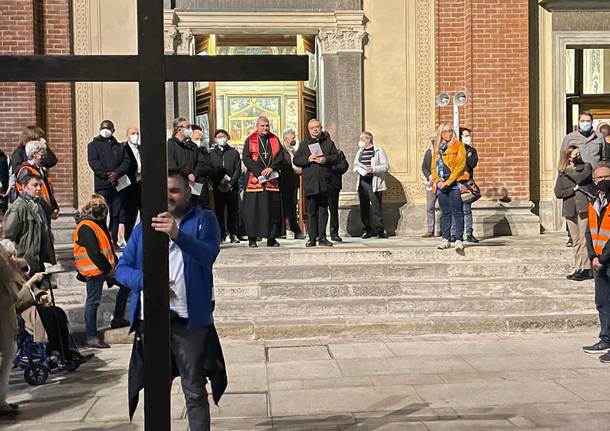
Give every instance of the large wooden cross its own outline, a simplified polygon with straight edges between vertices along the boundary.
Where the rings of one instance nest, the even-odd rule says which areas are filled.
[[[167,209],[167,182],[165,82],[196,81],[306,81],[308,77],[308,58],[303,56],[164,56],[163,0],[138,0],[138,55],[128,56],[0,56],[0,81],[61,82],[111,81],[139,83],[140,129],[148,150],[142,153],[142,200],[144,299],[144,313],[146,317],[145,370],[145,383],[144,404],[146,430],[170,430],[170,358],[169,335],[168,236],[155,232],[149,225],[153,216]]]

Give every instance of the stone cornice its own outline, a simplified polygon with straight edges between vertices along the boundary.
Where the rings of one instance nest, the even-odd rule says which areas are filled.
[[[598,11],[610,11],[610,2],[607,0],[544,0],[539,2],[539,5],[550,12],[573,11],[581,11],[585,12]]]
[[[362,25],[357,27],[345,27],[334,29],[326,29],[320,30],[319,36],[321,48],[323,54],[333,54],[342,51],[362,51],[362,42],[365,35],[366,34]]]

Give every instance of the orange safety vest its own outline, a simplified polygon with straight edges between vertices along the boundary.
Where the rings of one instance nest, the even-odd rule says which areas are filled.
[[[597,256],[600,256],[606,244],[610,238],[610,211],[606,210],[600,224],[598,226],[598,216],[591,202],[588,205],[588,221],[592,242],[593,247]]]
[[[75,262],[75,266],[78,272],[83,276],[87,278],[94,277],[102,274],[103,272],[92,262],[87,253],[86,248],[77,243],[79,230],[84,224],[93,230],[97,238],[101,253],[104,255],[111,265],[112,269],[116,268],[115,257],[111,243],[106,233],[98,224],[91,220],[81,220],[77,226],[73,234],[73,251]]]
[[[18,178],[23,169],[27,169],[34,175],[42,179],[41,192],[40,197],[46,201],[50,203],[51,201],[51,195],[52,185],[50,177],[47,175],[43,176],[37,169],[32,166],[28,164],[24,164],[17,172],[16,178]],[[23,187],[19,182],[15,182],[15,186],[18,193],[22,193]]]
[[[271,191],[279,191],[279,184],[278,179],[273,179],[266,182],[264,186],[260,184],[257,177],[252,172],[248,172],[248,179],[245,191],[248,192],[259,192],[264,190]],[[248,137],[249,148],[252,159],[256,162],[259,158],[259,142],[258,133],[255,132]],[[269,133],[269,142],[271,147],[272,159],[281,151],[281,143],[275,134]]]

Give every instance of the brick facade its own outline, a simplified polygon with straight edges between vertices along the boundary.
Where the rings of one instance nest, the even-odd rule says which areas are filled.
[[[56,195],[61,207],[67,210],[73,207],[74,195],[74,161],[72,123],[72,96],[71,85],[67,83],[34,84],[30,83],[0,83],[0,147],[8,154],[13,150],[19,140],[21,128],[27,125],[37,124],[46,130],[48,142],[60,161],[52,172]],[[39,6],[35,10],[33,0],[3,0],[0,4],[0,54],[46,54],[65,55],[71,53],[70,20],[68,0],[45,0],[36,2]]]
[[[436,0],[436,83],[437,93],[444,91],[451,92],[464,89],[469,94],[469,101],[466,107],[461,109],[461,125],[473,129],[473,142],[479,153],[480,161],[476,173],[476,177],[486,199],[495,200],[504,197],[514,200],[529,200],[529,133],[528,6],[527,0]],[[437,109],[437,120],[453,122],[452,107]]]

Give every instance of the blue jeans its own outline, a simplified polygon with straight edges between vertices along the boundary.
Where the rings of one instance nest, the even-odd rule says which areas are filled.
[[[595,304],[599,314],[600,330],[599,339],[610,343],[610,269],[605,266],[600,270],[594,271],[595,285]]]
[[[86,333],[87,337],[92,337],[97,336],[97,310],[101,301],[103,284],[106,278],[105,273],[98,276],[89,278],[88,277],[86,285],[87,293],[85,305],[85,319]]]
[[[465,227],[465,231],[467,235],[473,235],[473,227],[472,206],[472,202],[469,203],[463,203],[464,223]],[[456,236],[455,225],[455,220],[453,220],[452,225],[451,232],[451,236]]]
[[[462,240],[464,231],[464,215],[463,204],[458,186],[454,184],[454,185],[441,189],[437,189],[437,194],[439,205],[441,212],[441,234],[443,239],[450,240],[452,224],[455,224],[455,236],[457,240]],[[454,223],[451,222],[453,218]]]

